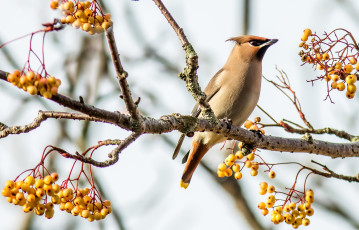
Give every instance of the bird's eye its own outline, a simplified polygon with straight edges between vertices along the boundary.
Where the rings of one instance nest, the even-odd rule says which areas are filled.
[[[259,46],[263,43],[260,41],[256,40],[253,40],[249,41],[249,44],[252,46]]]

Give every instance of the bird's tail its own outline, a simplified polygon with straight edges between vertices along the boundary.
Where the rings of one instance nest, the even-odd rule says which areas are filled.
[[[192,148],[182,176],[181,182],[180,186],[186,189],[188,186],[190,182],[192,176],[200,161],[207,152],[209,149],[207,145],[197,142],[193,141],[192,144]]]

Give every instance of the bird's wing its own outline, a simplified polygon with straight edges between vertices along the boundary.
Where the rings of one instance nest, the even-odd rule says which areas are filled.
[[[223,69],[220,69],[214,76],[210,81],[205,89],[206,97],[206,102],[209,102],[218,91],[219,91],[220,87],[218,85],[217,88],[215,82],[218,77],[223,71]],[[182,133],[178,141],[172,157],[172,159],[175,159],[177,156],[180,150],[185,137],[185,134]],[[199,106],[198,102],[194,107],[192,111],[192,116],[197,117],[200,115],[201,111],[199,107]],[[182,160],[182,163],[186,163],[188,156],[190,151],[188,151]]]

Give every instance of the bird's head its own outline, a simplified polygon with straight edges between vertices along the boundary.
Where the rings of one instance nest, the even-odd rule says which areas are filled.
[[[231,38],[226,41],[234,41],[238,46],[238,51],[241,55],[246,56],[251,58],[255,58],[259,61],[262,61],[264,55],[267,49],[272,45],[278,41],[278,39],[270,39],[262,37],[250,35],[243,35],[245,36],[240,36]]]

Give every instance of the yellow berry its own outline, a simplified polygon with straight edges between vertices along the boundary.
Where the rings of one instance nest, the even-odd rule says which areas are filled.
[[[337,85],[337,89],[340,91],[343,91],[345,88],[345,84],[343,82],[339,82]]]
[[[357,80],[357,79],[356,75],[348,75],[345,79],[346,83],[349,84],[354,84]]]
[[[240,180],[242,177],[242,173],[241,172],[237,172],[234,174],[234,178],[238,180]]]
[[[258,171],[257,170],[253,170],[253,168],[250,172],[251,176],[257,176],[258,175]]]
[[[266,207],[268,208],[272,208],[274,204],[274,202],[267,200],[266,203]]]
[[[249,153],[251,154],[247,155],[247,159],[250,161],[254,160],[255,157],[254,153]]]
[[[308,40],[308,36],[302,35],[301,40],[303,41],[307,41]]]
[[[356,86],[353,84],[348,84],[347,87],[347,92],[350,93],[355,93],[356,91]]]
[[[36,196],[39,197],[43,197],[46,193],[44,189],[43,188],[40,188],[36,189]]]
[[[268,194],[269,193],[271,193],[275,192],[275,187],[272,185],[270,185],[267,189]]]
[[[265,189],[260,189],[259,192],[260,195],[265,195],[267,192],[267,190]]]
[[[9,180],[5,183],[5,187],[9,189],[13,189],[15,187],[15,183],[13,181]]]
[[[35,188],[42,188],[44,184],[44,181],[41,179],[37,179],[35,182],[35,186],[34,184]]]
[[[225,176],[228,177],[232,176],[233,172],[229,167],[225,172]]]
[[[90,23],[84,23],[82,26],[82,30],[86,31],[87,33],[92,27]]]
[[[265,182],[261,182],[260,185],[260,189],[266,190],[268,188],[268,184]]]
[[[225,176],[225,171],[222,171],[218,170],[217,172],[217,176],[221,178]]]
[[[31,186],[32,185],[34,185],[35,181],[34,177],[32,176],[27,176],[25,179],[25,183]]]
[[[295,210],[296,208],[296,203],[292,202],[289,204],[289,206],[291,210]]]
[[[12,193],[11,195],[11,189],[10,189],[6,187],[2,190],[2,195],[5,197],[11,197]]]
[[[239,160],[243,158],[244,156],[242,152],[243,151],[237,151],[235,155],[238,160],[239,158]]]
[[[333,75],[332,76],[332,80],[334,81],[338,81],[339,80],[339,76],[335,74]]]
[[[250,161],[246,161],[245,163],[245,167],[250,168],[251,168],[252,164],[252,162]]]
[[[324,60],[328,60],[329,58],[329,54],[328,53],[324,53],[322,57]]]
[[[358,62],[355,66],[355,68],[358,72],[359,70],[359,64]]]
[[[319,64],[321,63],[317,64],[317,69],[321,70],[325,69],[324,68],[323,64]]]
[[[218,165],[218,170],[222,171],[226,170],[226,164],[222,163]]]
[[[269,195],[267,199],[268,201],[275,202],[275,196],[273,195]]]
[[[232,167],[233,172],[239,172],[240,168],[241,167],[237,164],[234,164]]]
[[[89,210],[82,210],[81,214],[83,218],[88,218],[90,215],[91,214]]]
[[[101,26],[104,30],[106,30],[111,27],[111,24],[108,22],[106,21],[102,23]]]
[[[267,208],[263,208],[265,209],[262,209],[262,215],[265,216],[269,213],[269,210]]]
[[[286,212],[289,212],[287,213],[291,212],[291,209],[289,204],[288,204],[286,205],[285,205],[283,210]]]
[[[266,204],[263,202],[259,202],[261,203],[258,203],[257,207],[260,209],[265,209],[266,208]]]
[[[26,201],[30,202],[28,203],[35,202],[36,198],[37,197],[33,194],[29,194],[26,199],[28,200]]]
[[[307,216],[312,216],[314,214],[314,210],[315,209],[311,208],[307,210],[306,213]]]
[[[334,68],[337,70],[341,70],[342,68],[342,63],[340,62],[336,62]]]
[[[45,213],[45,217],[48,219],[51,219],[53,217],[54,213],[54,209],[46,209]]]
[[[302,221],[302,225],[304,226],[308,226],[310,224],[310,220],[308,218],[304,218]]]
[[[294,225],[298,225],[298,226],[302,224],[302,219],[300,218],[296,218],[294,223],[296,224]]]
[[[276,177],[276,175],[274,171],[270,171],[268,174],[271,179],[272,177],[272,179]]]
[[[26,203],[23,207],[23,210],[26,214],[27,213],[33,210],[34,208],[34,204],[30,203]]]

